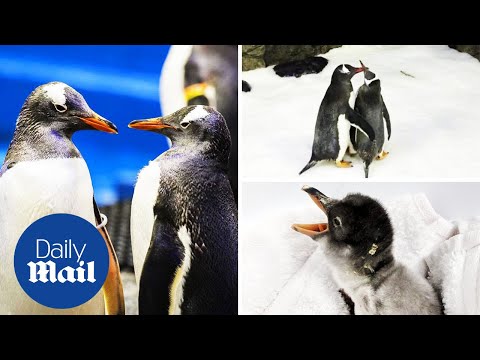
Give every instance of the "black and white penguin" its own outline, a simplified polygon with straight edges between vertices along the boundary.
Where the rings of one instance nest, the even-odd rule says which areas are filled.
[[[110,267],[107,279],[109,292],[104,295],[101,291],[85,304],[69,309],[55,309],[43,306],[31,299],[22,289],[17,281],[14,269],[14,254],[17,242],[24,230],[32,223],[42,217],[54,213],[67,213],[79,216],[96,226],[99,213],[95,203],[92,184],[88,167],[81,154],[71,140],[73,134],[80,130],[98,130],[110,133],[118,133],[115,125],[97,114],[89,107],[82,95],[66,84],[59,82],[52,82],[37,87],[27,98],[22,107],[16,123],[16,128],[0,173],[0,314],[89,314],[120,313],[124,312],[123,293],[118,265],[112,244],[105,237],[106,229],[99,230],[106,240],[110,255]],[[108,306],[114,302],[114,308]]]
[[[377,201],[367,196],[359,194],[350,194],[341,200],[331,199],[312,187],[304,186],[303,190],[307,192],[311,198],[327,217],[327,223],[307,224],[293,224],[293,229],[318,241],[323,248],[327,263],[336,282],[353,301],[356,314],[441,314],[441,305],[437,295],[430,283],[423,277],[410,270],[395,259],[392,253],[394,231],[387,212]]]
[[[166,136],[172,141],[172,147],[150,163],[139,174],[132,201],[131,234],[136,279],[139,286],[139,314],[237,314],[237,247],[238,231],[237,209],[227,174],[230,148],[230,135],[223,116],[211,107],[197,105],[183,108],[165,117],[130,122],[129,128],[154,131]]]
[[[318,161],[325,160],[335,160],[338,167],[350,167],[352,162],[342,161],[350,142],[350,127],[353,126],[366,133],[369,138],[374,140],[374,131],[364,118],[353,110],[354,93],[351,82],[351,78],[356,74],[363,71],[363,68],[356,68],[350,65],[344,64],[338,66],[334,71],[331,80],[331,82],[321,103],[318,114],[316,124],[311,158],[307,165],[298,173],[301,174],[315,165]]]
[[[238,184],[238,45],[173,45],[170,50],[161,74],[160,85],[161,104],[164,113],[172,113],[178,109],[190,105],[201,105],[213,107],[223,115],[230,133],[231,141],[228,175],[235,198],[237,200]],[[183,92],[178,91],[179,82]]]
[[[364,70],[364,84],[359,88],[355,102],[354,110],[364,117],[365,119],[373,129],[375,133],[375,140],[372,141],[366,136],[355,128],[350,129],[351,142],[354,148],[364,163],[365,178],[368,178],[370,164],[375,158],[379,160],[383,159],[389,154],[385,150],[385,146],[391,136],[391,124],[389,114],[381,94],[381,85],[378,77],[361,63]],[[387,139],[386,134],[388,134],[388,140]]]

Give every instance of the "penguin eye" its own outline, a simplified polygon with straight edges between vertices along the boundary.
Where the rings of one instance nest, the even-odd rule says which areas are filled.
[[[342,224],[340,217],[336,217],[333,219],[333,223],[335,227],[341,226]]]
[[[54,104],[55,109],[60,113],[64,113],[63,112],[67,111],[67,107],[65,105],[59,104]]]
[[[180,126],[184,129],[188,128],[188,126],[189,126],[191,122],[188,121],[184,121],[180,123]]]

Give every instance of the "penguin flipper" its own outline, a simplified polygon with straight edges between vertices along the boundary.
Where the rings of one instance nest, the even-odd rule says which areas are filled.
[[[375,139],[375,133],[373,129],[365,119],[358,113],[349,107],[348,106],[347,114],[347,118],[351,125],[356,128],[363,132],[370,140],[370,141],[374,141]]]
[[[308,164],[299,172],[299,176],[300,175],[304,172],[308,170],[315,165],[318,161],[316,160],[310,160]]]
[[[138,302],[140,315],[168,315],[171,311],[171,288],[177,273],[177,269],[181,266],[183,259],[183,250],[177,234],[172,226],[162,221],[156,216],[152,232],[152,239],[143,266],[139,284],[139,295]]]
[[[357,137],[357,129],[355,127],[351,127],[350,130],[350,140],[353,147],[355,150],[357,147],[357,141],[356,143]]]
[[[125,307],[123,286],[120,274],[120,268],[114,248],[107,230],[105,226],[103,226],[98,229],[104,240],[107,246],[109,257],[109,267],[107,277],[102,288],[105,305],[105,311],[107,315],[125,315]],[[93,202],[94,213],[97,225],[102,224],[102,218],[94,197]]]
[[[385,121],[387,128],[388,136],[388,140],[390,140],[391,134],[391,126],[390,117],[382,96],[382,109],[383,117]]]

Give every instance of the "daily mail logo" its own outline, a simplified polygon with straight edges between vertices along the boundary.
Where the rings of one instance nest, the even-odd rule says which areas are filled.
[[[51,260],[46,261],[41,260],[36,262],[31,261],[27,263],[30,272],[29,281],[35,283],[39,281],[43,283],[51,282],[52,283],[58,282],[63,283],[68,282],[73,283],[78,282],[83,283],[87,281],[91,283],[95,283],[95,261],[89,261],[84,269],[85,261],[81,259],[87,246],[85,243],[79,251],[76,245],[71,239],[65,240],[65,244],[55,243],[51,244],[47,239],[36,239],[36,259],[45,259],[50,257],[54,259],[72,259],[76,256],[76,261],[79,266],[75,268],[67,266],[57,271],[57,264]]]
[[[91,223],[80,217],[67,214],[53,214],[42,218],[36,221],[27,228],[18,241],[16,249],[14,262],[17,279],[22,288],[32,299],[45,306],[55,308],[69,308],[81,305],[89,300],[99,292],[107,276],[109,265],[109,255],[107,245],[97,229]]]

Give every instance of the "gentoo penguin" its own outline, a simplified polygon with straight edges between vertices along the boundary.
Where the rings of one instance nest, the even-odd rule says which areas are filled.
[[[59,82],[53,82],[37,87],[27,98],[22,107],[16,123],[16,128],[0,173],[0,314],[97,314],[112,313],[119,314],[124,311],[123,296],[118,264],[112,245],[105,236],[106,230],[100,231],[106,240],[110,256],[109,274],[104,285],[105,296],[100,292],[87,302],[77,307],[63,310],[46,307],[32,300],[22,289],[17,281],[14,269],[14,254],[17,242],[24,231],[30,224],[42,217],[54,213],[68,213],[82,217],[94,225],[99,214],[94,200],[92,183],[87,165],[71,139],[76,131],[94,129],[110,133],[118,133],[115,125],[92,111],[81,94],[66,84]]]
[[[170,138],[173,146],[150,163],[139,174],[132,201],[131,234],[136,279],[139,286],[139,314],[237,314],[237,210],[227,174],[230,145],[230,136],[223,116],[211,107],[197,105],[183,108],[165,117],[134,121],[128,125],[132,128],[157,132]]]
[[[351,141],[353,146],[358,153],[364,164],[365,177],[368,179],[370,163],[376,158],[380,160],[386,157],[389,153],[384,150],[387,140],[385,134],[388,133],[388,140],[390,140],[391,134],[391,126],[389,114],[381,94],[381,86],[378,77],[361,63],[364,70],[364,84],[359,88],[355,102],[354,110],[364,117],[375,132],[375,140],[371,142],[368,137],[353,127],[350,131]]]
[[[328,223],[308,224],[293,224],[293,229],[308,236],[322,244],[326,257],[326,261],[336,282],[353,301],[355,305],[355,314],[441,314],[441,304],[433,288],[425,278],[413,272],[395,259],[392,253],[392,247],[394,232],[387,212],[378,202],[367,196],[359,194],[350,194],[341,200],[335,200],[327,197],[315,188],[304,186],[303,189],[326,215],[328,219]]]
[[[357,113],[352,108],[354,96],[351,82],[351,78],[356,74],[363,71],[363,68],[356,68],[350,65],[344,64],[338,66],[334,71],[331,80],[331,82],[321,103],[318,114],[316,124],[311,158],[307,165],[298,173],[301,174],[315,165],[318,161],[325,160],[335,160],[338,167],[350,167],[352,162],[342,161],[350,141],[350,126],[354,126],[364,132],[370,139],[374,140],[374,131],[364,118]]]
[[[173,45],[170,50],[163,68],[160,81],[161,89],[161,103],[164,113],[172,113],[179,108],[190,105],[201,105],[213,107],[222,114],[225,119],[230,133],[231,141],[228,175],[235,198],[237,201],[238,175],[238,45]],[[180,81],[182,85],[183,94],[175,91]]]

